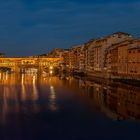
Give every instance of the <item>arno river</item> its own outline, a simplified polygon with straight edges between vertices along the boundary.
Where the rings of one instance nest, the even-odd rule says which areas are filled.
[[[112,83],[104,82],[106,83],[77,79],[70,77],[63,76],[59,77],[49,77],[44,75],[40,76],[33,74],[10,74],[0,73],[0,140],[98,140],[102,139],[109,140],[125,140],[140,139],[140,88],[132,86],[121,84]]]

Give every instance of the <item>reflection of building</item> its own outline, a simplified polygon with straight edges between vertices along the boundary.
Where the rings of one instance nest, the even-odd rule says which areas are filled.
[[[139,89],[135,87],[127,86],[129,87],[125,87],[121,86],[123,87],[117,86],[119,87],[109,87],[106,94],[105,95],[105,103],[106,107],[110,109],[110,110],[115,113],[120,117],[118,118],[125,119],[129,119],[131,118],[140,120],[140,109],[139,111],[140,104],[140,100]],[[115,84],[114,86],[116,86]]]
[[[105,101],[107,105],[111,110],[115,112],[123,118],[126,119],[134,118],[132,119],[139,119],[140,121],[140,109],[139,111],[140,105],[140,96],[139,91],[140,89],[136,87],[128,86],[120,86],[122,87],[114,85],[115,86],[114,88],[112,87],[113,85],[112,86],[108,88],[108,90],[106,94],[106,101]]]
[[[37,68],[22,68],[21,71],[21,73],[33,74],[37,74],[38,70]]]
[[[140,109],[139,111],[140,105],[140,101],[139,88],[132,87],[130,86],[131,87],[127,86],[129,87],[123,88],[123,89],[118,87],[118,92],[120,95],[119,103],[120,101],[120,103],[118,107],[118,111],[119,113],[127,118],[129,118],[140,119]]]
[[[112,112],[112,110],[107,106],[106,105],[105,99],[106,101],[106,95],[105,97],[107,90],[107,88],[101,84],[99,84],[95,82],[90,81],[86,81],[82,82],[80,80],[80,85],[78,86],[82,87],[82,88],[84,91],[82,95],[87,97],[89,99],[88,103],[89,101],[94,107],[92,108],[95,108],[99,111],[106,114],[106,116],[111,117],[109,118],[115,119],[115,120],[119,118],[119,115],[114,112]]]
[[[88,81],[81,81],[80,79],[79,84],[81,85],[79,85],[83,90],[82,95],[87,97],[92,104],[100,111],[104,113],[109,117],[116,120],[129,119],[131,119],[140,120],[140,93],[139,95],[140,88],[126,85],[121,85],[110,83],[107,87],[107,85],[98,84],[94,82]]]

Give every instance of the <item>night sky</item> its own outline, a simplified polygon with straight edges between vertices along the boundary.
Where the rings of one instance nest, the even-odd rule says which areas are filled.
[[[39,54],[46,53],[54,48],[68,48],[74,45],[81,44],[93,38],[104,36],[111,33],[119,31],[127,32],[131,34],[135,37],[138,37],[140,34],[140,0],[0,0],[0,52],[6,53],[7,55],[14,56],[16,55],[19,56],[35,55]]]

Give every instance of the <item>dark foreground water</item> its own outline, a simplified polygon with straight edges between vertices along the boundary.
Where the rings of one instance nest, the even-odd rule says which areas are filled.
[[[109,83],[101,84],[103,83],[92,82],[87,80],[83,80],[75,79],[71,77],[49,77],[33,75],[18,75],[10,74],[12,75],[4,74],[0,74],[0,140],[131,140],[140,139],[140,89],[136,87],[129,86],[121,84]]]

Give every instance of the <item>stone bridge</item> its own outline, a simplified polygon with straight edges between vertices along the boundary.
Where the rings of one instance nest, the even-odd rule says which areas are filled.
[[[0,70],[5,69],[9,69],[14,72],[20,72],[26,70],[24,69],[34,68],[38,70],[40,72],[44,71],[46,69],[60,68],[63,61],[63,58],[32,58],[28,57],[22,58],[9,58],[5,57],[7,58],[0,58]]]

